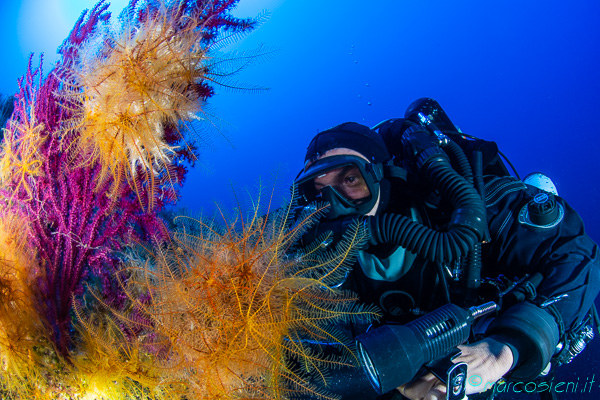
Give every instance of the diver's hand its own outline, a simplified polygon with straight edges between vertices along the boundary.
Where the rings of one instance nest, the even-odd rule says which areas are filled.
[[[446,388],[445,384],[431,373],[427,373],[416,380],[410,383],[398,387],[397,390],[405,397],[412,400],[443,400],[446,396]]]
[[[466,394],[480,393],[489,389],[501,378],[508,373],[513,363],[513,353],[507,345],[491,338],[486,338],[482,340],[469,345],[462,345],[457,347],[461,350],[461,355],[455,358],[453,362],[465,362],[468,366]]]
[[[466,390],[466,395],[482,392],[491,388],[495,382],[504,376],[511,368],[513,361],[513,354],[509,347],[499,341],[489,338],[473,343],[474,344],[458,346],[462,353],[452,361],[457,362],[465,362],[468,366]],[[446,386],[430,372],[409,384],[403,385],[398,388],[401,394],[412,400],[444,400],[446,395]]]

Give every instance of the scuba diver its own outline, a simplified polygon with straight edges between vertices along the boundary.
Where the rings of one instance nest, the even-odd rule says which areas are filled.
[[[364,373],[343,372],[353,376],[333,391],[345,398],[382,398],[439,399],[481,393],[482,398],[493,398],[499,382],[539,382],[549,378],[557,367],[571,361],[591,339],[598,319],[593,303],[600,289],[600,262],[597,245],[587,236],[581,219],[539,172],[525,183],[509,173],[495,143],[464,134],[453,124],[436,100],[422,98],[409,105],[404,118],[389,119],[371,128],[350,121],[318,133],[308,145],[304,167],[295,181],[302,207],[326,203],[328,211],[306,236],[315,239],[321,232],[341,233],[350,221],[359,220],[368,231],[368,242],[358,253],[357,260],[341,287],[356,292],[362,302],[379,306],[384,317],[369,330],[353,327]],[[459,364],[467,366],[463,373],[445,375],[433,360],[455,346],[444,372]],[[488,302],[484,317],[474,318],[482,312],[472,307]],[[450,397],[454,383],[463,388],[459,396]],[[547,186],[534,185],[542,180]],[[545,395],[554,396],[550,389]]]

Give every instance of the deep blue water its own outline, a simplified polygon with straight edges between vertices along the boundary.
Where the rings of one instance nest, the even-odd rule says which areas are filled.
[[[503,1],[381,0],[374,2],[346,0],[280,0],[266,3],[270,16],[258,29],[229,49],[251,51],[262,45],[277,51],[246,70],[236,79],[241,84],[257,85],[271,88],[263,92],[233,91],[221,87],[210,103],[213,122],[221,126],[221,134],[207,133],[212,148],[206,148],[182,190],[181,207],[213,213],[216,201],[225,211],[235,207],[234,190],[243,205],[247,205],[246,190],[255,196],[261,180],[268,196],[275,180],[275,202],[280,201],[302,164],[305,148],[315,133],[345,121],[355,121],[371,126],[387,118],[402,116],[407,105],[418,97],[432,97],[438,100],[452,119],[464,132],[496,142],[517,168],[521,176],[533,171],[542,171],[553,179],[560,194],[580,213],[592,238],[600,242],[600,153],[600,97],[600,2],[593,0],[558,1],[554,0],[507,0]],[[580,378],[581,383],[596,376],[598,381],[589,393],[563,394],[564,399],[596,399],[600,391],[599,340],[595,340],[587,351],[563,371],[564,380]],[[13,64],[7,54],[2,67],[2,93],[14,90],[16,78],[25,70],[14,68],[24,64],[21,58]]]
[[[473,1],[453,2],[437,1],[379,1],[377,8],[354,1],[285,1],[272,11],[268,20],[238,46],[250,50],[262,44],[279,51],[240,75],[239,82],[267,86],[271,89],[263,93],[232,92],[222,88],[212,102],[217,116],[233,126],[223,129],[235,148],[212,136],[215,152],[207,151],[202,156],[213,172],[195,171],[184,188],[182,205],[211,209],[213,200],[223,202],[232,197],[230,183],[239,191],[258,182],[259,177],[268,180],[276,170],[279,185],[287,186],[301,167],[306,146],[316,132],[346,121],[354,121],[370,125],[391,117],[400,116],[413,99],[428,96],[438,100],[453,120],[465,132],[496,142],[523,176],[532,171],[542,171],[552,177],[560,192],[581,214],[592,237],[600,241],[600,213],[595,212],[598,205],[600,173],[597,155],[600,128],[597,123],[600,82],[598,74],[600,31],[595,19],[600,16],[600,5],[588,0],[569,5],[558,1],[506,1],[496,4]]]

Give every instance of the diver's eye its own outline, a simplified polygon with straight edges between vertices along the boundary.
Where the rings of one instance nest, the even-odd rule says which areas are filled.
[[[346,176],[344,180],[344,183],[348,185],[355,185],[359,183],[359,179],[357,176],[353,175],[348,175],[350,176]]]

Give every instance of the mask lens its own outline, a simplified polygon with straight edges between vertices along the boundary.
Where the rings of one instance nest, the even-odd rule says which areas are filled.
[[[322,189],[329,186],[333,188],[337,193],[345,198],[349,202],[356,204],[366,201],[370,196],[370,191],[366,181],[359,168],[355,164],[350,164],[345,166],[322,172],[313,178],[312,182],[317,193],[321,193]]]
[[[298,177],[296,182],[298,186],[302,199],[307,203],[323,198],[323,192],[333,192],[346,206],[354,205],[358,205],[367,201],[371,198],[371,191],[368,179],[365,175],[366,167],[367,162],[359,157],[351,156],[332,156],[317,161],[312,164],[302,173]]]

